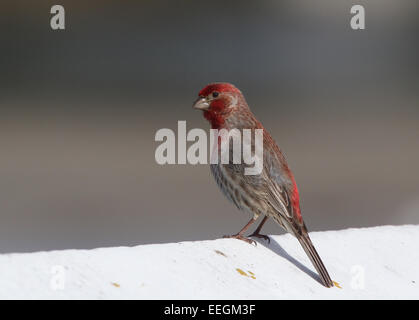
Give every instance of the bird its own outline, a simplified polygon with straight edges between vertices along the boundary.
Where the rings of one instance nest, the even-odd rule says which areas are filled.
[[[262,238],[269,241],[269,237],[260,233],[265,222],[270,218],[291,234],[296,237],[317,271],[324,287],[333,287],[334,283],[313,244],[311,240],[301,214],[299,191],[293,174],[282,152],[269,133],[258,120],[250,109],[241,91],[235,85],[228,83],[218,82],[209,84],[199,91],[198,97],[193,104],[193,108],[203,111],[203,116],[210,123],[211,129],[221,130],[225,129],[229,131],[235,129],[242,131],[249,128],[253,133],[256,129],[263,129],[263,150],[262,169],[260,174],[251,175],[245,174],[246,163],[233,162],[231,158],[225,163],[219,162],[210,164],[211,172],[218,186],[227,198],[241,211],[250,213],[252,219],[236,234],[224,237],[240,239],[249,243],[255,242],[244,234],[259,217],[263,217],[259,225],[250,237]],[[214,143],[215,147],[220,149],[220,143]],[[255,140],[249,142],[254,147]]]

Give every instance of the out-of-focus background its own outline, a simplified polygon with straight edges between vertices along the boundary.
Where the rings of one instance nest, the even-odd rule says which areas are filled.
[[[161,128],[176,129],[178,120],[186,120],[189,128],[210,128],[201,113],[190,108],[199,90],[208,82],[231,81],[243,91],[251,108],[282,148],[295,174],[301,194],[303,215],[310,230],[326,230],[392,224],[419,223],[419,13],[417,0],[377,0],[348,2],[342,0],[226,1],[59,1],[66,9],[66,31],[53,31],[50,27],[52,1],[8,0],[0,3],[0,253],[71,248],[86,248],[209,239],[235,233],[249,220],[227,201],[217,188],[206,165],[183,165],[159,166],[155,161],[155,132]],[[366,30],[355,31],[350,28],[350,6],[364,4],[366,12]],[[265,229],[267,233],[282,233],[272,221]]]

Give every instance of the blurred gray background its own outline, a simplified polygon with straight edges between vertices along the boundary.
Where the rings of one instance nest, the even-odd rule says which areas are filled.
[[[52,1],[6,1],[0,3],[0,252],[21,252],[56,249],[130,245],[216,238],[237,232],[249,219],[226,200],[214,183],[206,165],[158,166],[155,161],[155,132],[162,127],[176,129],[178,120],[186,120],[189,128],[210,128],[201,113],[190,108],[199,90],[209,82],[230,81],[243,91],[251,108],[282,148],[294,172],[301,194],[303,215],[310,230],[327,230],[393,224],[419,223],[419,16],[417,0],[338,1],[334,0],[244,1],[221,2],[215,1],[59,1],[66,8],[66,31],[52,31],[49,24]],[[366,10],[366,31],[353,31],[350,27],[350,6],[363,3]],[[265,231],[276,234],[283,232],[271,221]]]

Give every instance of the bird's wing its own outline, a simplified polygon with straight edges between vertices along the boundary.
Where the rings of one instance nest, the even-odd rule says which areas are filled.
[[[290,199],[288,193],[284,187],[283,187],[270,177],[266,177],[267,187],[267,198],[269,202],[273,209],[289,219],[292,219],[292,207]]]
[[[289,191],[280,183],[273,177],[267,179],[267,200],[271,209],[271,214],[275,220],[283,226],[285,230],[295,235],[301,234],[304,230],[304,222],[298,218],[291,201]]]
[[[291,200],[292,197],[293,187],[292,177],[290,177],[288,168],[286,165],[285,159],[278,147],[273,153],[267,153],[264,159],[263,179],[266,186],[267,200],[272,211],[271,213],[273,217],[278,216],[277,222],[278,222],[289,232],[296,234],[300,234],[304,228],[304,223],[298,216]]]

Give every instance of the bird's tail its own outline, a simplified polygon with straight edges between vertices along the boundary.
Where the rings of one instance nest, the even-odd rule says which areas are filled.
[[[327,270],[323,263],[312,242],[308,234],[309,233],[305,233],[300,236],[297,237],[304,250],[310,259],[313,265],[321,278],[323,284],[327,287],[333,287],[334,285],[332,280],[329,275]]]

